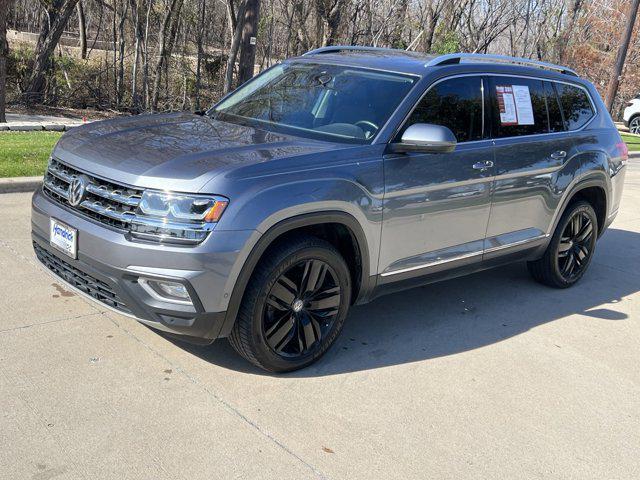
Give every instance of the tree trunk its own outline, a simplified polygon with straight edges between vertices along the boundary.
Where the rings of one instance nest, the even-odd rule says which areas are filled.
[[[86,26],[86,22],[82,0],[79,0],[77,4],[77,12],[79,33],[80,49],[81,50],[80,54],[82,59],[87,59],[87,45]]]
[[[572,0],[568,13],[569,16],[567,24],[557,42],[557,61],[560,63],[564,63],[566,50],[582,6],[583,0]]]
[[[335,44],[338,39],[338,30],[340,26],[341,13],[343,8],[345,7],[345,0],[316,0],[316,10],[318,18],[321,20],[322,30],[322,45],[327,46]]]
[[[51,64],[51,57],[69,19],[76,7],[78,0],[54,0],[47,8],[48,23],[47,21],[39,36],[34,56],[35,58],[28,84],[23,96],[25,103],[31,103],[41,101],[43,97],[45,84],[45,75]]]
[[[162,71],[167,61],[170,39],[166,38],[172,36],[173,31],[172,22],[176,22],[178,21],[173,19],[178,17],[183,0],[172,0],[170,5],[165,14],[160,32],[159,41],[158,58],[155,67],[154,73],[155,75],[153,89],[153,95],[151,103],[151,107],[154,112],[157,108],[159,97],[159,91]]]
[[[140,10],[143,6],[143,3],[139,4],[134,0],[130,0],[130,4],[134,21],[134,35],[135,39],[134,52],[134,58],[132,64],[131,95],[132,107],[137,110],[139,106],[138,92],[137,88],[138,68],[140,61],[140,55],[142,46],[144,41],[144,36],[143,27],[141,22],[142,16]]]
[[[232,89],[233,79],[233,73],[242,35],[243,22],[239,20],[236,20],[235,24],[235,28],[233,32],[232,40],[228,55],[223,93],[226,94]],[[240,19],[244,18],[244,14],[246,6],[246,0],[244,0],[240,6],[237,13],[236,19]]]
[[[197,58],[196,71],[195,94],[195,110],[200,112],[200,101],[201,79],[201,69],[203,54],[203,40],[205,28],[204,24],[206,13],[206,0],[200,0],[197,41]]]
[[[402,36],[404,29],[406,21],[406,17],[408,8],[408,0],[399,0],[395,9],[393,21],[394,22],[393,29],[391,33],[390,44],[389,46],[392,48],[404,48],[407,46],[402,44]]]
[[[621,37],[620,44],[618,50],[615,68],[607,89],[605,104],[610,113],[612,113],[612,109],[617,92],[623,69],[628,49],[640,4],[640,0],[633,0],[628,16],[626,28]]]
[[[144,35],[143,56],[143,81],[144,103],[144,108],[147,109],[150,103],[149,80],[149,53],[148,49],[150,16],[151,11],[152,3],[151,1],[147,1],[147,9],[146,14]]]
[[[260,4],[260,0],[247,0],[243,22],[244,22],[242,33],[240,56],[239,62],[238,85],[242,84],[249,80],[254,75],[256,47],[256,37],[258,28]]]
[[[7,18],[9,11],[10,4],[12,0],[0,0],[0,123],[5,123],[6,121],[5,111],[6,103],[6,71],[8,51],[8,43],[6,38],[7,30]]]
[[[124,81],[124,69],[125,43],[125,23],[128,11],[128,4],[124,0],[121,5],[121,12],[118,28],[118,69],[116,89],[117,94],[116,103],[119,107],[123,99]]]

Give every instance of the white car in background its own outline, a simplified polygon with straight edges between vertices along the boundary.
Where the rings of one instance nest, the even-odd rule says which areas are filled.
[[[630,132],[636,134],[640,134],[640,93],[636,97],[629,101],[623,113],[623,118],[625,125],[629,128]]]

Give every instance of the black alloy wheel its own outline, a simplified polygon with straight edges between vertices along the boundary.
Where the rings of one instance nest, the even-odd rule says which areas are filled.
[[[351,273],[342,255],[332,244],[322,239],[307,235],[297,235],[282,240],[266,251],[254,271],[245,291],[229,340],[235,350],[254,365],[271,372],[284,372],[300,369],[314,362],[324,354],[334,342],[342,329],[351,303]]]
[[[274,352],[284,357],[299,357],[313,354],[314,350],[320,347],[323,338],[334,324],[341,302],[341,293],[336,274],[328,264],[318,259],[308,259],[294,265],[279,276],[267,296],[263,314],[263,332],[267,342]]]
[[[571,218],[564,230],[559,243],[557,251],[557,258],[559,270],[566,281],[570,282],[581,275],[589,263],[592,252],[592,241],[595,234],[594,225],[585,211],[577,211]]]
[[[569,205],[563,214],[549,243],[542,257],[527,264],[530,273],[535,280],[546,285],[557,288],[566,288],[575,284],[585,273],[594,254],[598,235],[598,222],[596,214],[591,204],[582,200],[578,200]]]

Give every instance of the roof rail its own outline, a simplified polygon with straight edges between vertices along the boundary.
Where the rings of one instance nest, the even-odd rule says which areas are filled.
[[[332,46],[328,46],[319,48],[306,52],[301,56],[317,55],[315,54],[335,53],[345,51],[376,51],[381,52],[406,53],[404,50],[385,48],[366,46],[353,46],[336,45]]]
[[[424,65],[428,67],[463,63],[464,62],[493,63],[491,62],[527,66],[556,71],[568,75],[579,76],[576,72],[570,68],[549,63],[523,58],[499,55],[468,53],[455,53],[451,54],[441,55],[429,61]]]

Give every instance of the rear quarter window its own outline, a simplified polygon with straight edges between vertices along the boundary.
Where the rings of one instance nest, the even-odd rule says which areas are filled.
[[[556,88],[564,116],[565,125],[567,130],[576,130],[582,127],[591,120],[595,113],[587,93],[581,88],[569,84],[555,83]]]

